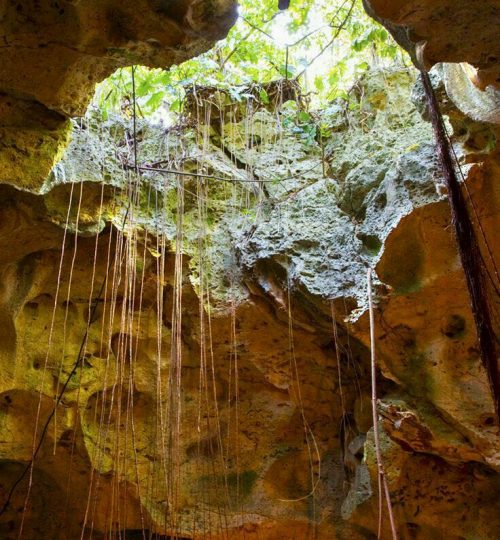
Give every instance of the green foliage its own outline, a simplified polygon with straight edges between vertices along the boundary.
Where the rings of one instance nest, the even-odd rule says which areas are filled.
[[[315,143],[318,129],[318,124],[312,114],[303,110],[298,109],[297,105],[294,101],[290,101],[283,104],[281,111],[283,115],[282,122],[285,129],[293,133],[298,138],[308,146],[311,146]]]
[[[139,114],[146,115],[157,114],[169,122],[175,122],[178,115],[182,113],[182,103],[186,90],[193,85],[216,86],[227,89],[234,100],[239,101],[244,97],[242,88],[252,83],[265,83],[278,78],[298,78],[313,107],[346,95],[355,80],[373,64],[384,67],[404,60],[403,54],[384,28],[376,23],[366,15],[359,0],[307,0],[291,2],[290,9],[278,13],[276,0],[240,0],[240,17],[226,39],[219,42],[209,52],[167,70],[151,69],[139,66],[135,69],[136,101]],[[105,118],[111,111],[131,115],[132,89],[131,67],[119,70],[97,88],[95,103]],[[266,105],[270,100],[263,89],[259,97]]]

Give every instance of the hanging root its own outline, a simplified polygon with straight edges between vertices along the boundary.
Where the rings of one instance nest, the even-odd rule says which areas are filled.
[[[494,403],[497,423],[500,423],[500,392],[498,376],[498,358],[496,353],[495,334],[493,330],[484,277],[485,268],[465,199],[458,181],[451,155],[451,146],[446,136],[446,131],[429,75],[426,71],[421,70],[430,116],[434,131],[442,172],[447,188],[452,217],[457,243],[470,297],[472,312],[474,317],[482,362],[487,373]]]
[[[375,336],[374,327],[374,316],[372,290],[372,276],[371,269],[368,269],[367,284],[369,307],[370,333],[371,367],[372,407],[374,438],[378,475],[378,488],[379,516],[378,533],[377,538],[380,539],[382,531],[382,490],[385,495],[393,540],[398,539],[392,505],[387,481],[381,455],[379,431],[378,426],[377,397],[376,372]]]

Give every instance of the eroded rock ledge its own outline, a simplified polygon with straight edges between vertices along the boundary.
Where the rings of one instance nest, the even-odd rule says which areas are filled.
[[[0,8],[0,182],[35,191],[58,159],[67,139],[69,125],[66,118],[84,114],[97,82],[101,81],[119,67],[139,64],[154,67],[167,67],[198,55],[210,48],[215,40],[224,38],[236,18],[236,3],[232,0],[177,0],[173,1],[149,0],[128,1],[102,0],[87,1],[71,0],[45,0],[41,1],[5,0]],[[32,182],[26,183],[26,171]]]
[[[476,3],[466,0],[362,0],[367,12],[387,27],[401,45],[427,69],[440,62],[448,62],[452,63],[467,62],[478,70],[475,81],[484,90],[489,84],[500,88],[500,44],[498,38],[498,27],[500,23],[500,0],[484,0]]]

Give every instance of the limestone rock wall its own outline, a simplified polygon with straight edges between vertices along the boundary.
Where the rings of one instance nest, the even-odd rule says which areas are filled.
[[[215,89],[198,107],[212,107],[211,120],[193,108],[184,125],[169,130],[141,121],[138,134],[140,161],[211,178],[144,172],[140,177],[123,168],[130,160],[130,122],[117,117],[104,122],[93,112],[85,113],[94,85],[118,67],[136,63],[164,67],[201,53],[225,34],[235,19],[235,3],[229,0],[51,1],[5,1],[1,5],[0,97],[0,504],[23,472],[42,431],[47,428],[38,456],[0,517],[0,537],[37,539],[124,538],[370,539],[377,533],[376,469],[369,397],[369,335],[366,308],[366,267],[376,267],[376,333],[383,456],[401,539],[489,540],[500,536],[497,507],[500,490],[499,435],[485,373],[481,366],[468,299],[449,220],[449,211],[436,167],[431,133],[418,81],[411,102],[412,71],[371,72],[353,90],[350,103],[337,101],[319,114],[305,113],[294,88],[285,88],[287,103],[232,102]],[[486,253],[499,254],[499,228],[498,77],[497,0],[478,2],[364,0],[369,12],[384,23],[415,59],[427,67],[441,61],[470,63],[443,66],[432,74],[462,166],[490,279],[490,295],[497,331],[499,312],[495,266]],[[175,306],[182,294],[182,319]]]
[[[142,538],[142,531],[186,538],[372,538],[377,528],[376,480],[370,405],[368,333],[366,307],[366,267],[375,265],[378,277],[376,326],[384,457],[401,538],[495,539],[500,528],[495,511],[499,490],[498,436],[486,377],[478,357],[474,327],[435,162],[429,125],[421,118],[418,85],[411,102],[412,71],[369,72],[348,104],[340,100],[317,116],[307,114],[293,101],[282,106],[227,103],[209,124],[189,122],[168,132],[147,122],[139,123],[138,154],[145,165],[164,159],[165,168],[210,175],[206,180],[149,171],[138,177],[121,167],[131,159],[123,140],[132,127],[119,117],[102,124],[91,110],[82,123],[74,123],[67,152],[35,194],[1,186],[1,366],[0,423],[1,491],[3,498],[32,454],[35,418],[41,428],[64,384],[68,384],[34,465],[31,493],[25,513],[26,482],[21,485],[0,522],[1,538],[17,538],[23,514],[25,538],[107,538],[127,530],[126,538]],[[467,182],[491,248],[497,254],[498,201],[496,127],[469,119],[449,101],[447,111],[462,149]],[[182,290],[182,322],[172,316],[175,300]],[[174,378],[178,348],[183,352],[179,383]],[[183,195],[182,228],[179,221],[179,195]],[[79,350],[88,325],[88,336],[82,357]],[[176,264],[176,242],[185,256]]]
[[[362,0],[365,8],[369,14],[378,20],[390,30],[398,42],[422,65],[427,69],[439,62],[448,62],[453,63],[466,62],[472,65],[478,70],[474,78],[476,84],[483,90],[489,85],[499,86],[500,80],[498,63],[500,48],[497,37],[497,30],[500,14],[500,2],[496,0],[487,0],[480,2],[441,0],[397,0],[393,1],[383,0]]]
[[[156,0],[121,2],[113,0],[76,1],[68,0],[5,0],[0,7],[0,18],[2,41],[0,49],[0,117],[1,182],[32,190],[38,189],[66,144],[69,126],[67,117],[82,116],[85,112],[96,85],[119,67],[138,64],[154,67],[166,67],[193,57],[210,48],[215,40],[224,38],[236,17],[236,4],[231,0],[191,0],[167,2]]]

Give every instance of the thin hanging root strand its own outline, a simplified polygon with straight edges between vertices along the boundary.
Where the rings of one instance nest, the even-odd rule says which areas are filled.
[[[314,497],[316,491],[321,481],[321,454],[314,434],[306,418],[300,383],[301,379],[299,374],[295,350],[295,345],[293,329],[293,320],[291,302],[291,285],[290,278],[288,275],[287,292],[288,330],[290,365],[290,373],[292,381],[296,383],[296,398],[302,419],[309,458],[311,481],[311,491],[302,497],[291,499],[276,499],[281,502],[299,502]],[[313,465],[311,441],[312,441],[318,464],[317,473],[317,479],[314,481],[314,467]],[[314,499],[313,498],[312,503],[314,509]]]
[[[377,401],[376,370],[375,336],[374,325],[374,315],[372,289],[372,272],[369,268],[367,276],[367,283],[369,307],[370,335],[371,367],[372,403],[372,409],[374,433],[374,440],[376,455],[378,474],[379,513],[378,534],[378,538],[381,539],[382,527],[382,488],[386,499],[389,518],[393,540],[397,540],[397,535],[395,522],[391,500],[382,460],[378,422]]]
[[[494,403],[497,423],[500,423],[500,392],[498,372],[498,358],[496,354],[495,335],[492,324],[484,277],[485,270],[483,261],[472,222],[468,210],[465,198],[458,181],[451,155],[451,148],[447,138],[444,123],[429,75],[426,71],[420,70],[428,103],[429,111],[434,131],[442,172],[448,191],[448,195],[458,248],[465,276],[470,297],[472,312],[474,317],[482,362],[487,373]]]

